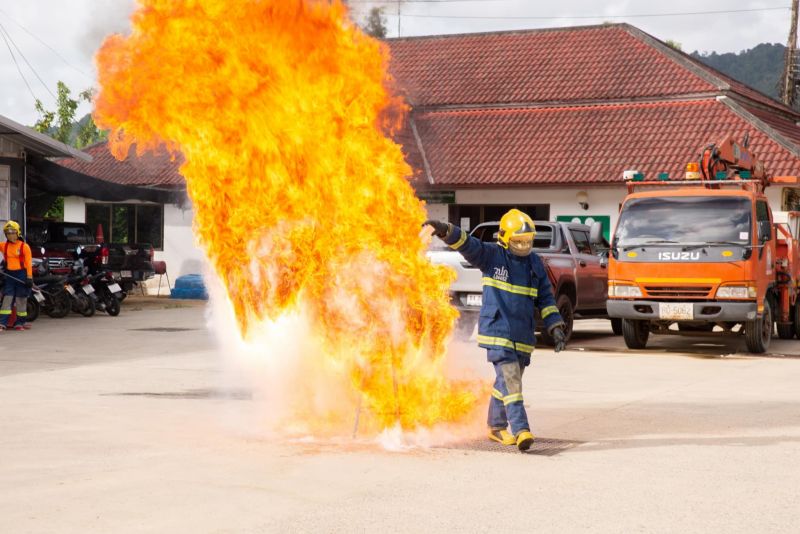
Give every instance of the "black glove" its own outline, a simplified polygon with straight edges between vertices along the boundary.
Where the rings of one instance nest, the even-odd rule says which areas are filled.
[[[435,220],[427,220],[422,226],[431,226],[434,230],[433,234],[440,238],[445,238],[449,230],[449,224],[441,221]]]
[[[25,286],[29,289],[33,287],[33,280],[32,278],[28,278],[25,282]]]
[[[566,336],[564,332],[563,327],[560,325],[554,328],[551,335],[552,335],[554,342],[554,352],[558,353],[566,348]]]

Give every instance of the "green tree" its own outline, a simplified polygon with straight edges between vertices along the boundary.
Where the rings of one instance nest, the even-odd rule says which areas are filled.
[[[98,129],[90,114],[79,121],[74,120],[80,101],[91,102],[93,94],[91,88],[80,92],[77,99],[71,98],[71,91],[65,83],[58,81],[57,88],[56,110],[47,110],[38,98],[35,102],[35,108],[40,117],[32,127],[39,132],[48,135],[61,142],[79,149],[107,138],[107,132]],[[44,217],[63,220],[64,210],[64,198],[59,196],[53,202]]]
[[[386,25],[386,19],[383,13],[383,7],[372,7],[369,12],[362,26],[365,33],[379,39],[383,39],[386,38],[388,31]]]
[[[666,44],[672,48],[681,51],[682,49],[682,44],[679,42],[675,41],[671,39],[667,39],[664,44]]]
[[[106,139],[107,133],[99,130],[90,115],[80,121],[76,122],[75,117],[80,101],[91,102],[93,94],[91,88],[80,92],[77,100],[71,97],[71,90],[60,80],[57,84],[57,98],[55,111],[47,110],[38,98],[35,102],[35,108],[40,117],[33,128],[42,133],[46,134],[63,143],[78,148]]]

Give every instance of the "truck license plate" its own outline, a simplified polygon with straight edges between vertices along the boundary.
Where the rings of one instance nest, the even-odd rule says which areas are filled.
[[[481,307],[482,305],[482,294],[468,294],[466,297],[466,305],[470,306]]]
[[[659,303],[659,319],[676,320],[693,320],[693,303]]]

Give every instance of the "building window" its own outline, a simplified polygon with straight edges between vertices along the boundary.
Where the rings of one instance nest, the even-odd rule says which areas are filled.
[[[106,242],[123,244],[144,243],[152,244],[155,249],[163,251],[164,218],[164,209],[162,204],[86,204],[86,222],[93,231],[101,224]]]

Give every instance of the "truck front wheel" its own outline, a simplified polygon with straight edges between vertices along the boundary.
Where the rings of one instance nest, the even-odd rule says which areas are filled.
[[[645,349],[650,333],[648,321],[640,320],[622,319],[622,332],[626,345],[630,349]]]
[[[622,319],[620,318],[611,318],[610,321],[613,334],[619,336],[617,335],[622,335]]]
[[[773,330],[772,313],[769,299],[765,299],[764,304],[764,309],[762,315],[753,321],[748,321],[745,326],[745,335],[746,345],[749,352],[758,354],[766,352],[769,347]]]

